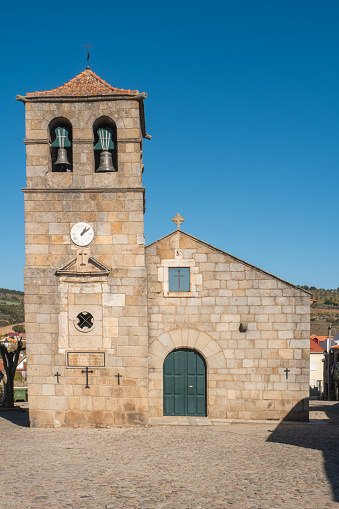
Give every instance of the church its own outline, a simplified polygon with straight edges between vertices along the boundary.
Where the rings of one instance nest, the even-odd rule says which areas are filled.
[[[59,88],[17,96],[25,105],[26,139],[25,233],[26,256],[24,273],[27,346],[27,379],[31,427],[74,427],[143,425],[172,422],[181,418],[195,419],[201,423],[240,420],[308,420],[309,344],[310,297],[308,292],[182,231],[184,218],[178,213],[173,217],[174,231],[145,247],[144,227],[145,191],[143,184],[143,140],[151,137],[146,133],[144,103],[148,94],[112,87],[88,68]]]

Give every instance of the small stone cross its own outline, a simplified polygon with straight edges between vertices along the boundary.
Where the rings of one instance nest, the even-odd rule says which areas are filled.
[[[91,373],[92,375],[93,371],[94,370],[89,370],[88,367],[88,365],[85,370],[81,370],[81,373],[86,373],[86,384],[85,388],[90,388],[88,384],[88,374]]]
[[[283,371],[286,373],[286,379],[288,379],[288,374],[290,371],[291,370],[287,368]]]
[[[176,222],[177,228],[177,230],[180,230],[180,226],[185,220],[178,212],[174,218],[172,218],[172,220],[175,224]]]
[[[77,271],[82,272],[86,271],[86,269],[88,269],[89,254],[89,250],[87,249],[81,249],[83,250],[78,250],[77,255]]]
[[[62,374],[58,373],[58,370],[57,372],[54,376],[58,377],[57,378],[57,382],[59,385],[59,378],[61,375]]]
[[[119,372],[118,374],[114,376],[117,378],[118,378],[118,385],[120,385],[120,378],[122,378],[122,376]]]

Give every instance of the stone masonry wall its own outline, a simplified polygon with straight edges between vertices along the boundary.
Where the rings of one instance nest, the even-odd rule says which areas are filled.
[[[26,162],[27,188],[108,188],[141,187],[142,163],[142,135],[140,125],[138,100],[130,100],[120,100],[85,102],[26,102],[25,106],[26,116]],[[116,123],[118,142],[118,173],[94,173],[93,130],[93,122],[102,116],[111,118]],[[55,173],[51,171],[49,140],[49,125],[52,120],[61,117],[65,118],[71,122],[73,133],[73,173]]]
[[[149,347],[149,417],[163,416],[163,363],[168,353],[177,348],[194,348],[202,354],[207,364],[207,416],[212,418],[249,419],[308,419],[309,337],[309,319],[310,299],[308,294],[181,232],[176,232],[145,248],[148,279]],[[191,266],[191,296],[173,297],[166,292],[166,272],[169,266]],[[247,332],[239,332],[240,322],[248,323]],[[175,253],[177,249],[183,250],[178,259]],[[285,368],[290,370],[286,380]]]
[[[52,103],[26,102],[27,188],[24,192],[25,199],[26,249],[25,284],[25,310],[26,316],[28,386],[31,426],[75,426],[137,424],[147,421],[147,344],[148,340],[147,319],[146,278],[143,226],[144,194],[141,181],[142,169],[142,146],[138,102],[133,100],[121,101]],[[101,115],[109,116],[116,122],[118,129],[118,173],[94,174],[94,165],[92,124]],[[52,173],[50,165],[48,123],[55,117],[66,117],[73,125],[73,173]],[[100,274],[88,276],[70,274],[56,275],[56,271],[62,269],[79,256],[81,249],[74,245],[70,238],[71,226],[80,221],[88,222],[94,228],[94,241],[86,248],[91,257],[110,269],[109,276]],[[89,388],[85,388],[86,376],[81,367],[67,366],[68,352],[92,352],[105,354],[105,366],[90,367]],[[88,333],[79,332],[74,325],[74,319],[79,310],[91,311],[96,326]],[[123,376],[118,385],[117,373]],[[57,384],[56,372],[61,375]]]

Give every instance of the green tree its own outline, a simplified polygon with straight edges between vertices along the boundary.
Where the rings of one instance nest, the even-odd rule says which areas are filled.
[[[26,332],[25,329],[24,325],[18,324],[20,325],[16,325],[12,327],[13,331],[16,332],[20,333],[24,333]]]
[[[2,343],[0,343],[0,353],[3,360],[4,368],[6,375],[7,380],[5,386],[5,396],[3,401],[2,406],[6,408],[14,408],[14,380],[17,366],[19,362],[20,356],[20,352],[25,349],[22,342],[18,341],[17,343],[11,344],[7,347]]]

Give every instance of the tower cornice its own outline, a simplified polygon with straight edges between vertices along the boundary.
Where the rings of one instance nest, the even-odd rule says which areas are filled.
[[[116,95],[95,95],[63,96],[55,96],[51,95],[47,96],[28,96],[16,95],[16,100],[20,101],[24,103],[28,102],[43,103],[54,103],[56,102],[60,103],[75,102],[86,102],[107,101],[130,100],[135,100],[139,101],[143,100],[147,98],[147,93],[143,92],[133,95],[124,94]]]

